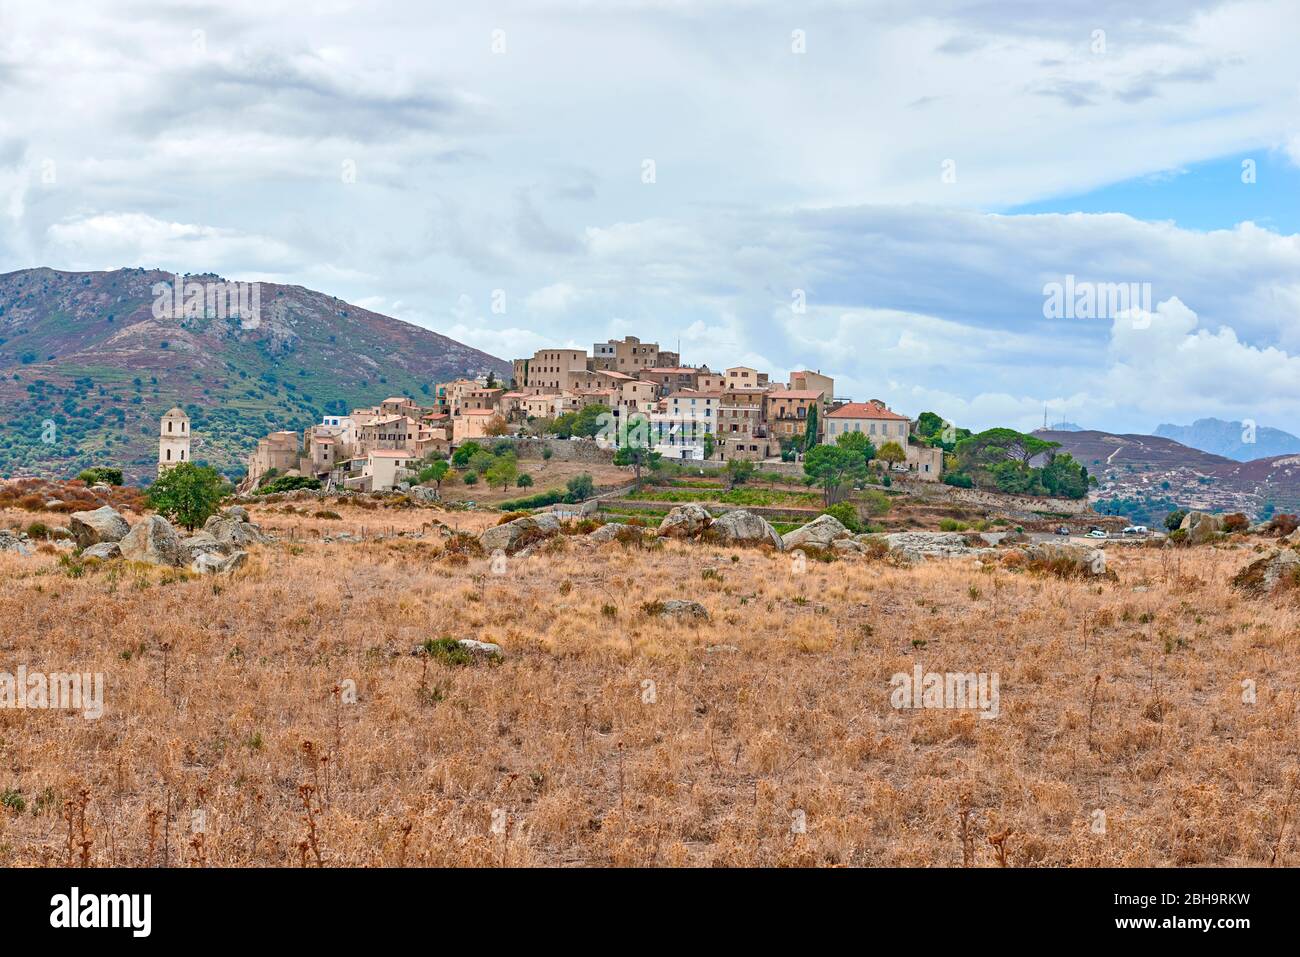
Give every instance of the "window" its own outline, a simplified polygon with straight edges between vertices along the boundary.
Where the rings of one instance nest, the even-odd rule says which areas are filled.
[[[169,433],[172,432],[173,428],[173,423],[169,420],[167,424],[167,429]]]
[[[171,450],[167,448],[166,453],[166,460],[170,461],[171,459]]]

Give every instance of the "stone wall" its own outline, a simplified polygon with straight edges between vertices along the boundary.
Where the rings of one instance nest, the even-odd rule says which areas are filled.
[[[938,483],[895,479],[894,488],[902,490],[914,499],[981,507],[1005,511],[1019,511],[1029,513],[1051,513],[1080,515],[1091,511],[1091,503],[1086,499],[1042,498],[1038,497],[1011,495],[976,489],[965,489]]]

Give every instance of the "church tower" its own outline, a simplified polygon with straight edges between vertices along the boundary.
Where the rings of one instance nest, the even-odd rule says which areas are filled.
[[[178,407],[174,407],[162,417],[160,427],[159,464],[159,474],[178,462],[190,461],[190,434],[189,430],[190,420],[184,411]]]

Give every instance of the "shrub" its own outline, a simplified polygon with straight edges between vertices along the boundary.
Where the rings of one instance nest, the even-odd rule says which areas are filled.
[[[321,510],[314,513],[314,517],[318,519],[340,520],[342,516],[337,512],[330,510]]]
[[[1242,513],[1238,512],[1229,514],[1224,517],[1224,530],[1227,532],[1241,532],[1247,530],[1250,525],[1248,517]]]
[[[504,511],[520,511],[541,508],[560,503],[566,500],[566,493],[556,490],[552,490],[523,498],[501,502],[498,506]]]
[[[1164,521],[1164,525],[1167,530],[1172,531],[1177,530],[1188,513],[1186,509],[1179,509],[1169,512]]]
[[[945,518],[940,521],[939,526],[942,531],[951,532],[958,532],[967,531],[970,527],[967,523],[951,518]]]
[[[821,514],[829,515],[835,518],[850,531],[856,533],[861,530],[859,517],[856,507],[849,502],[840,502],[823,509]]]
[[[943,483],[955,487],[968,489],[973,488],[973,481],[970,476],[964,473],[956,472],[947,474],[943,478]]]
[[[1281,537],[1288,536],[1300,528],[1300,518],[1296,514],[1284,513],[1275,514],[1269,524],[1269,531]]]
[[[293,476],[283,475],[260,487],[255,494],[264,495],[282,493],[304,489],[317,490],[321,488],[320,480],[304,476]]]
[[[573,501],[580,502],[590,497],[594,492],[594,481],[591,475],[587,473],[582,473],[569,479],[566,484],[569,494]]]
[[[87,485],[104,484],[119,486],[123,485],[123,473],[121,469],[102,466],[97,466],[82,471],[77,477]]]

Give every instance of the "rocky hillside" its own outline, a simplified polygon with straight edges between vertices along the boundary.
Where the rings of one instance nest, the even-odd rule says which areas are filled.
[[[1109,433],[1091,430],[1077,432],[1039,430],[1033,434],[1061,444],[1062,449],[1081,461],[1101,483],[1092,497],[1098,508],[1115,507],[1136,520],[1151,521],[1174,507],[1194,508],[1218,512],[1240,511],[1252,516],[1266,516],[1275,511],[1300,511],[1300,455],[1282,455],[1242,462],[1192,448],[1168,438],[1146,435]]]
[[[490,371],[508,380],[510,364],[433,332],[301,287],[261,282],[258,321],[223,318],[205,306],[200,315],[155,315],[155,285],[173,281],[171,273],[138,269],[76,274],[41,268],[0,275],[0,403],[9,427],[0,433],[0,477],[68,475],[94,463],[121,466],[131,480],[153,477],[157,455],[158,417],[172,406],[183,406],[193,419],[194,457],[237,475],[256,439],[275,428],[301,429],[328,412],[376,402],[395,393],[424,397],[436,382]],[[221,283],[221,276],[193,275],[181,279]]]

